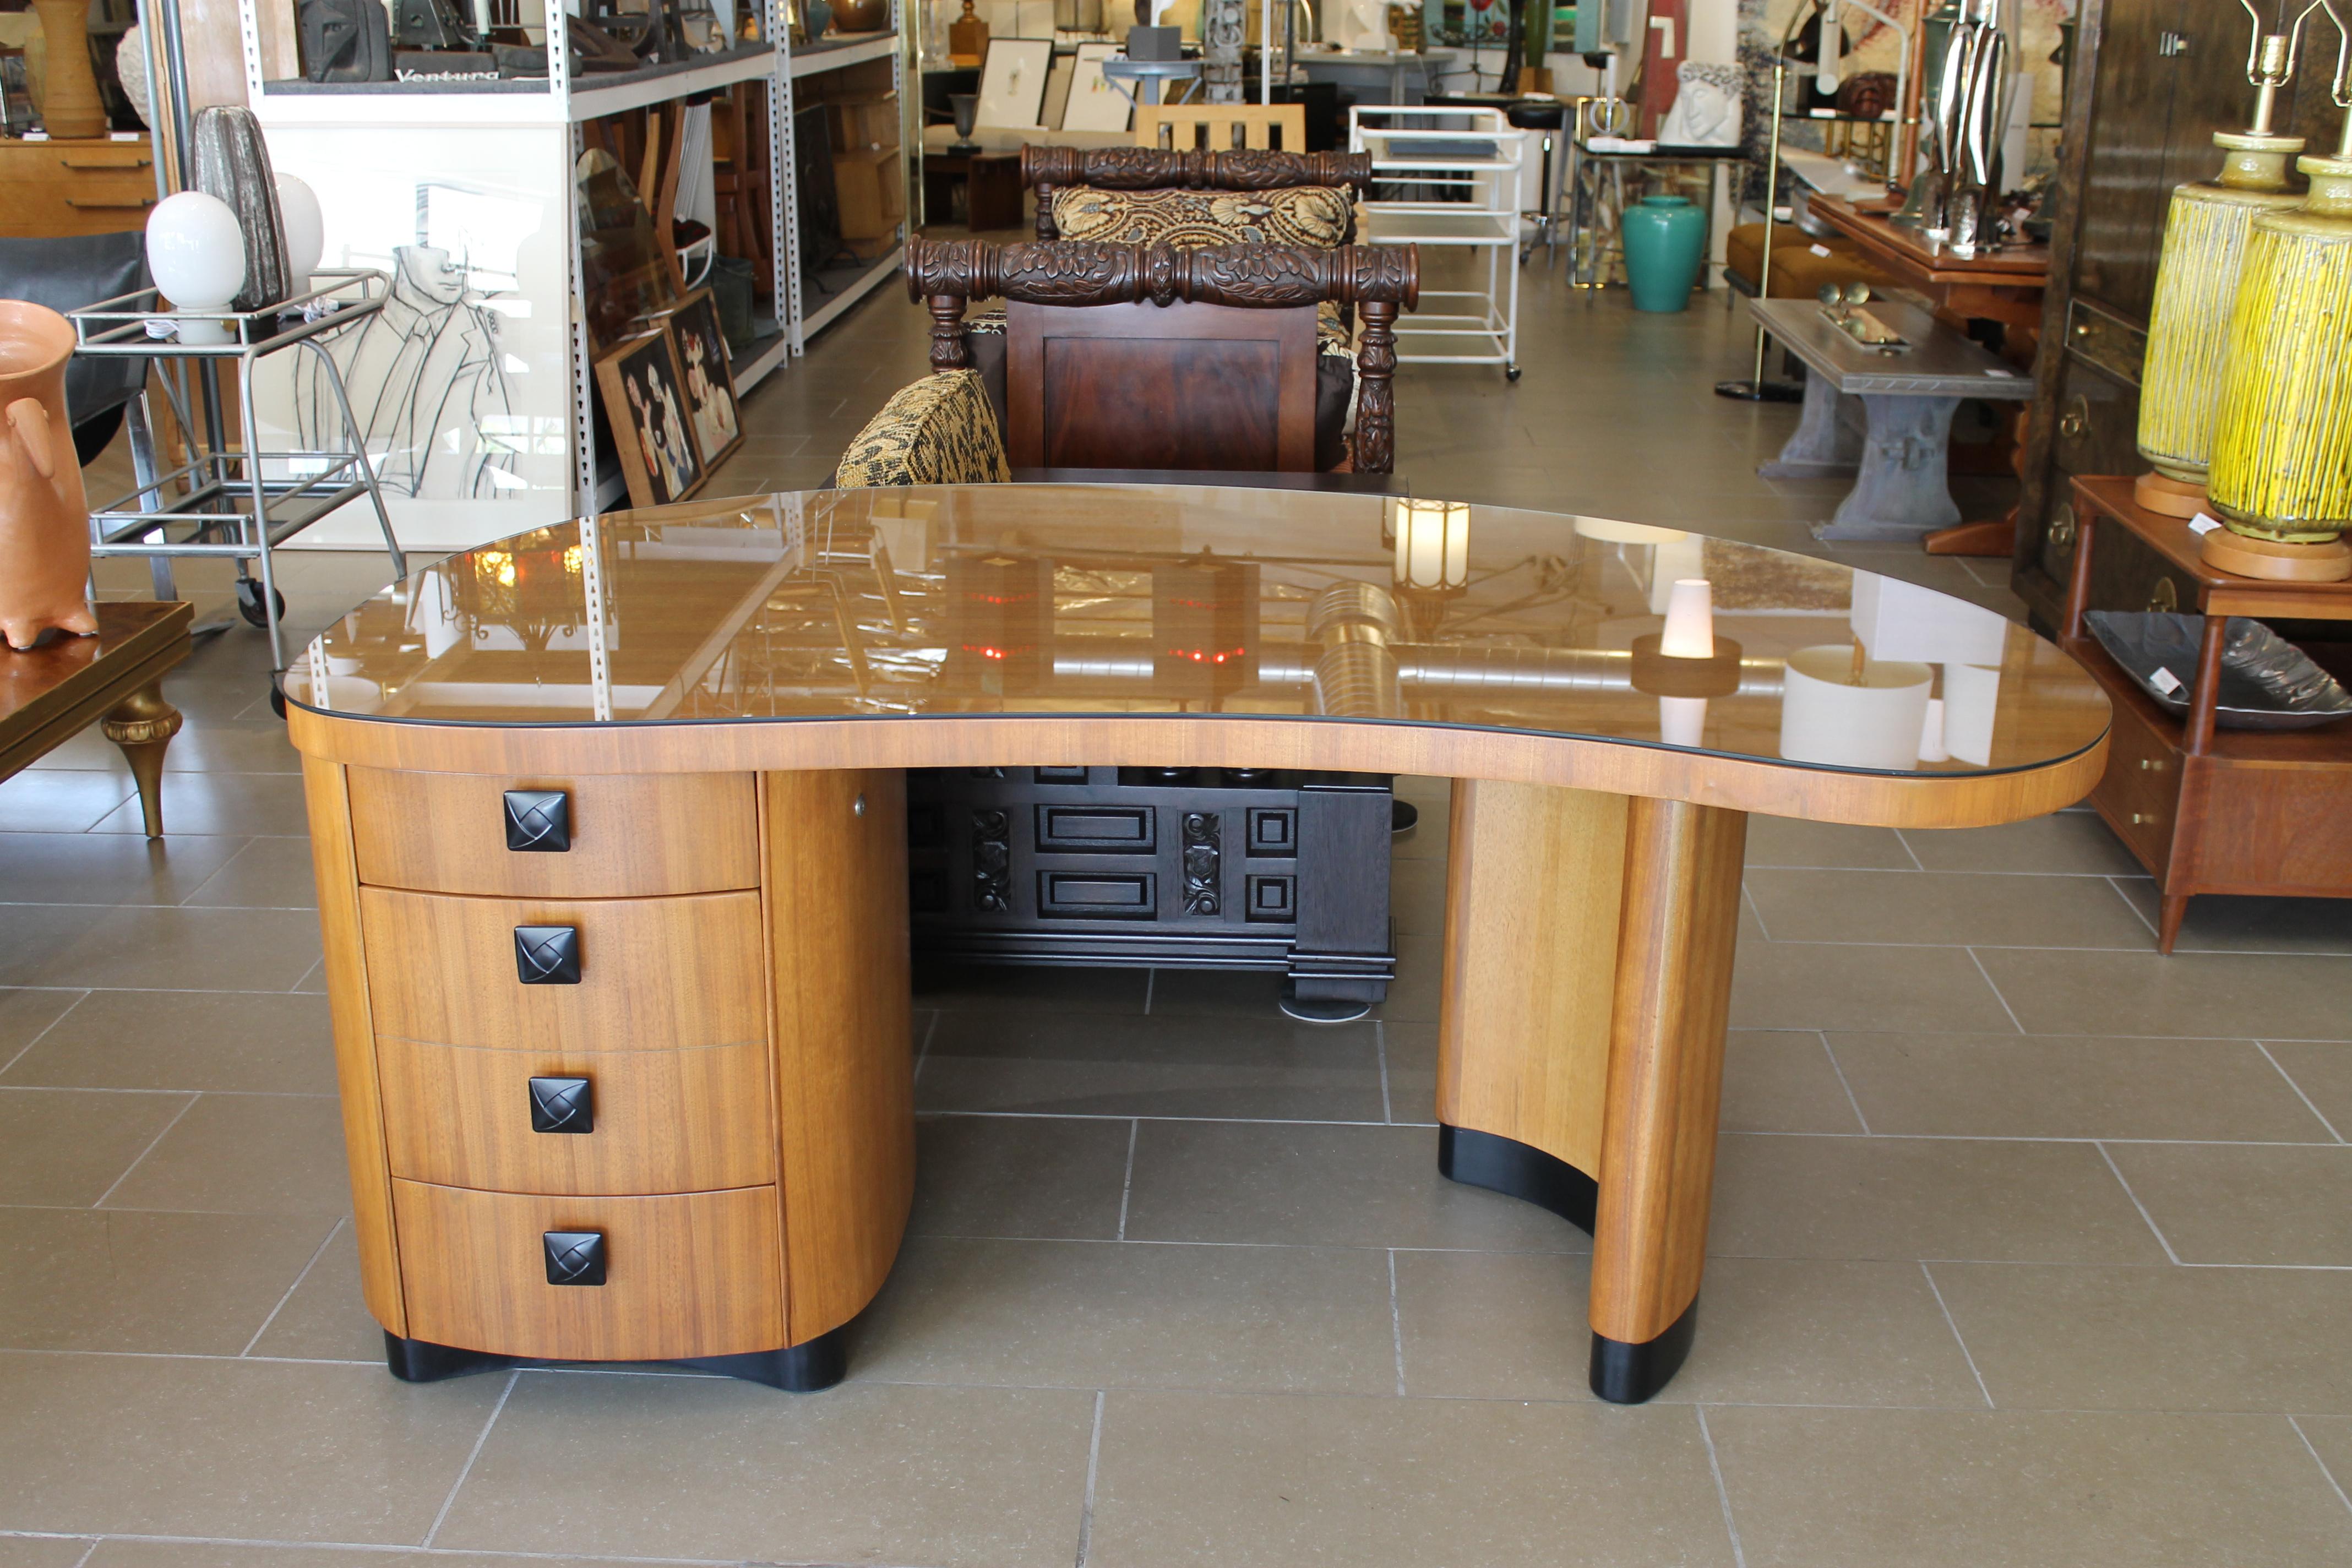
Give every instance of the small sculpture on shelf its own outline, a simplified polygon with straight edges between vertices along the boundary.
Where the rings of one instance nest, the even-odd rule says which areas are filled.
[[[1738,67],[1685,59],[1677,67],[1678,92],[1658,128],[1656,141],[1663,145],[1679,147],[1732,147],[1740,144],[1742,129],[1742,78]]]
[[[59,632],[95,636],[98,625],[85,596],[89,564],[89,513],[64,395],[65,368],[76,342],[73,330],[61,315],[40,305],[0,300],[0,641],[14,648],[31,648]]]

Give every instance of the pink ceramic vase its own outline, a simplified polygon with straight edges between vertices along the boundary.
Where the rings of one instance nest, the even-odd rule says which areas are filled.
[[[88,508],[64,396],[65,367],[76,342],[72,327],[58,313],[31,302],[0,300],[0,639],[14,648],[27,648],[50,629],[94,636],[98,625],[85,596],[90,560]]]

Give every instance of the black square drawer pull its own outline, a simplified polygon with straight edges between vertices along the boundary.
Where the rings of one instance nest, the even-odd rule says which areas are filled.
[[[593,1131],[593,1092],[589,1079],[575,1077],[535,1077],[529,1079],[531,1129],[536,1133],[585,1134]]]
[[[606,1283],[607,1254],[604,1237],[600,1233],[581,1233],[551,1231],[543,1233],[546,1279],[551,1286],[602,1286]]]
[[[560,790],[511,790],[504,792],[503,800],[507,848],[516,852],[565,852],[572,847],[567,793]]]
[[[577,928],[569,926],[519,926],[513,929],[519,983],[525,984],[576,984],[581,983],[581,963]]]

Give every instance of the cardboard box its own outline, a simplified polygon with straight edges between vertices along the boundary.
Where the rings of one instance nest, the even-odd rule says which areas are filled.
[[[826,103],[831,150],[837,154],[897,148],[901,142],[899,102],[895,93]]]
[[[835,153],[833,161],[842,238],[855,249],[860,240],[896,239],[898,226],[906,216],[904,166],[898,151],[894,148]]]

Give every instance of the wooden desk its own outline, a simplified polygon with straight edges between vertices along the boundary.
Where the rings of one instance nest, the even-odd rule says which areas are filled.
[[[152,149],[146,136],[130,142],[105,138],[40,141],[0,137],[0,188],[9,195],[0,205],[0,237],[61,237],[142,228],[157,199]]]
[[[1433,1152],[1444,1174],[1538,1202],[1593,1233],[1590,1376],[1604,1399],[1647,1399],[1688,1349],[1703,1268],[1747,814],[1919,827],[2005,823],[2079,799],[2104,763],[2108,700],[2064,654],[1989,611],[1805,557],[1599,520],[1342,494],[1165,486],[991,486],[787,495],[685,505],[546,529],[447,560],[341,620],[284,677],[292,741],[303,752],[364,1291],[400,1376],[440,1376],[504,1356],[694,1361],[789,1388],[820,1387],[842,1375],[843,1331],[889,1271],[913,1194],[906,767],[1034,767],[1040,790],[1074,764],[1433,773],[1454,778]],[[1925,703],[1870,730],[1788,668],[1789,655],[1827,642],[1842,673],[1858,588],[1874,595],[1868,624],[1903,626],[1901,656],[1999,667],[1974,685],[1973,761],[1918,761]],[[1288,826],[1236,808],[1185,824],[1186,879],[1234,901],[1280,896]],[[1001,812],[918,826],[952,870],[932,896],[1009,900]],[[1466,542],[1467,584],[1447,595],[1394,590],[1389,531],[1434,522]],[[1715,657],[1662,658],[1652,584],[1702,574],[1715,585]],[[1783,757],[1784,690],[1843,715],[1823,745],[1896,748],[1864,766]],[[1183,890],[1137,882],[1123,919],[1147,923]],[[1060,825],[1130,845],[1175,823]],[[416,636],[409,605],[447,605],[446,635]],[[1528,593],[1530,559],[1557,588]]]
[[[1841,198],[1815,195],[1809,209],[1854,241],[1883,269],[1929,297],[1937,318],[1966,332],[1971,321],[1991,321],[2002,325],[2001,340],[1990,347],[2022,368],[2032,366],[2040,331],[2042,290],[2047,281],[2051,253],[2044,246],[2013,247],[1965,260],[1928,246],[1915,230],[1895,225],[1884,212],[1865,209]]]
[[[58,638],[40,647],[19,652],[0,646],[0,780],[11,776],[96,721],[126,755],[137,783],[147,837],[162,837],[161,773],[168,742],[182,726],[182,716],[161,697],[160,679],[189,655],[192,606],[184,602],[107,602],[98,605],[98,636]]]
[[[2078,532],[2060,639],[2109,695],[2117,714],[2111,762],[2090,799],[2109,825],[2157,880],[2161,894],[2158,948],[2170,953],[2191,897],[2202,893],[2352,898],[2352,823],[2342,807],[2352,789],[2352,721],[2307,730],[2274,732],[2216,729],[2212,709],[2228,616],[2352,623],[2352,584],[2274,583],[2221,573],[2202,562],[2200,539],[2184,520],[2149,511],[2135,503],[2130,476],[2074,480]],[[2207,615],[2189,715],[2179,719],[2155,703],[2092,637],[2081,619],[2090,608],[2141,609],[2160,606]]]

